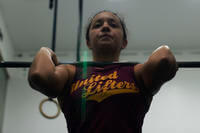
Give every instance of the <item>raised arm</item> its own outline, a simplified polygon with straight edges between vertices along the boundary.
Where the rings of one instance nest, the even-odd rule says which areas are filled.
[[[66,83],[73,77],[74,67],[70,65],[58,65],[58,61],[56,56],[54,52],[50,49],[45,47],[42,47],[36,55],[29,70],[28,79],[30,86],[34,89],[44,94],[49,97],[54,98],[58,96],[62,91]]]
[[[144,64],[138,64],[135,68],[136,77],[140,85],[144,87],[148,90],[147,91],[153,95],[157,93],[161,86],[167,81],[171,80],[175,75],[178,68],[175,57],[174,56],[167,45],[163,45],[154,51],[152,54]]]

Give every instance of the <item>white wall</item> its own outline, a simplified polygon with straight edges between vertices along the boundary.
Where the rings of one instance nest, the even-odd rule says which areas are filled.
[[[0,8],[0,27],[3,33],[3,41],[0,41],[0,51],[5,61],[6,60],[12,60],[14,55],[14,51],[11,39],[8,32],[7,26],[4,21],[1,10]]]
[[[146,116],[144,123],[143,129],[143,133],[195,133],[200,132],[200,129],[198,125],[200,122],[200,114],[199,116],[200,108],[200,96],[199,98],[200,92],[199,82],[200,76],[200,69],[190,69],[180,69],[175,78],[171,81],[165,84],[161,89],[159,93],[155,96],[150,109]],[[46,97],[30,88],[27,82],[27,70],[18,68],[15,74],[16,76],[11,78],[9,81],[6,99],[5,117],[4,122],[3,133],[28,133],[39,133],[44,132],[53,133],[57,132],[62,133],[66,133],[66,126],[65,119],[62,113],[58,118],[53,120],[49,120],[43,117],[40,113],[38,108],[40,101]],[[177,55],[177,60],[189,60],[196,59],[200,57],[199,55],[193,55],[187,53],[193,53],[188,51],[181,54]],[[127,56],[122,56],[122,59],[126,59],[130,61],[133,61],[138,59],[142,61],[146,59],[147,55],[142,55],[146,52],[141,52],[136,54],[136,56],[131,55]],[[44,111],[54,110],[55,109],[53,105],[47,104]],[[69,60],[73,59],[73,57],[61,57],[62,60]],[[27,58],[23,58],[19,60],[27,60]]]
[[[66,133],[67,131],[67,127],[66,122],[62,113],[55,119],[50,120],[45,118],[40,114],[39,109],[39,105],[42,100],[48,98],[38,92],[37,92],[30,88],[30,87],[27,80],[28,68],[13,68],[9,70],[13,71],[12,72],[12,76],[9,80],[8,83],[6,99],[6,103],[4,116],[3,131],[2,133],[40,133],[42,132],[47,133]],[[44,106],[44,112],[45,112],[50,115],[54,115],[55,114],[57,110],[56,106],[52,103],[45,103]],[[14,60],[19,61],[30,61],[34,58],[27,56],[21,58],[17,57],[16,56]],[[72,55],[74,54],[68,54],[71,55],[67,57],[67,60],[75,60],[75,56]],[[60,57],[59,60],[64,60],[64,57]]]
[[[26,71],[20,70],[20,72],[16,73],[19,77],[14,77],[9,80],[9,84],[8,84],[6,100],[5,117],[4,122],[3,133],[48,133],[65,133],[66,131],[66,126],[64,118],[62,114],[57,118],[53,120],[50,120],[45,118],[40,114],[39,109],[39,105],[42,99],[46,98],[46,97],[39,93],[31,89],[28,84],[26,75],[27,75]],[[45,106],[44,110],[46,113],[46,109],[48,114],[54,114],[56,111],[54,104],[44,104]],[[54,110],[49,112],[48,110]]]
[[[4,21],[1,10],[0,11],[0,28],[3,34],[3,38],[2,42],[0,39],[0,52],[1,58],[2,56],[4,60],[12,60],[13,58],[14,51],[12,45],[11,41],[9,37],[7,28]],[[6,105],[5,101],[6,95],[5,97],[6,93],[6,88],[7,72],[6,74],[5,69],[1,69],[0,78],[1,82],[0,80],[0,101],[1,99],[0,104],[0,133],[2,133],[2,129],[4,120],[4,115],[3,115],[5,111],[4,108],[5,110],[5,103]],[[10,72],[9,73],[10,75]]]
[[[3,41],[0,41],[0,52],[2,56],[4,61],[13,61],[15,56],[15,50],[13,45],[12,38],[10,36],[8,26],[7,26],[2,13],[1,8],[0,9],[0,27],[2,31],[3,35]],[[9,76],[12,76],[13,74],[12,69],[7,69]]]
[[[200,89],[199,85],[200,77],[200,69],[180,69],[175,78],[171,81],[166,84],[162,87],[160,92],[155,96],[150,109],[145,120],[143,129],[144,133],[199,133],[200,131],[199,122],[200,124],[200,114],[199,116],[200,108],[200,102],[199,104],[200,98]]]
[[[0,133],[2,133],[3,122],[4,114],[5,100],[6,91],[7,83],[7,76],[5,70],[5,69],[0,68]]]

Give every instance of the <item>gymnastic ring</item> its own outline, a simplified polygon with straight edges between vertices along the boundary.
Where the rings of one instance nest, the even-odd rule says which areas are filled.
[[[58,117],[61,111],[60,112],[60,107],[57,101],[50,98],[46,98],[48,99],[43,99],[40,103],[39,108],[40,112],[42,115],[43,116],[46,118],[50,119],[54,119]],[[45,102],[48,102],[46,101],[50,101],[56,104],[57,108],[57,113],[55,115],[51,116],[50,116],[45,113],[44,112],[42,108],[42,107]]]

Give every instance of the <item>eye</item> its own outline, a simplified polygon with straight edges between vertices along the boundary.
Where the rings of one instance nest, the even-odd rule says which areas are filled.
[[[102,24],[103,23],[99,20],[97,21],[93,24],[92,28],[99,28]]]
[[[112,22],[110,25],[115,28],[116,26],[117,28],[117,24]]]
[[[110,26],[114,28],[117,27],[118,27],[118,25],[114,20],[110,20],[109,23]]]
[[[97,22],[99,23],[95,23],[93,26],[93,28],[97,28],[101,26],[101,23]]]

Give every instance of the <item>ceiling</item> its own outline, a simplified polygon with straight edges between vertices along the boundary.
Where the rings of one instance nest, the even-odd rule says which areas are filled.
[[[164,43],[169,45],[172,48],[177,50],[182,49],[200,49],[200,0],[84,0],[83,11],[83,31],[81,44],[83,49],[85,46],[85,42],[84,38],[85,26],[88,22],[88,18],[97,12],[103,9],[111,10],[119,13],[124,18],[128,28],[128,50],[149,49],[154,49],[158,46]],[[0,0],[0,7],[12,42],[17,53],[30,52],[36,51],[42,46],[51,47],[52,30],[53,22],[53,10],[49,10],[49,0]],[[79,17],[78,10],[78,0],[58,0],[58,15],[56,52],[74,51],[76,50],[78,21]]]

